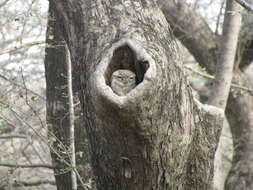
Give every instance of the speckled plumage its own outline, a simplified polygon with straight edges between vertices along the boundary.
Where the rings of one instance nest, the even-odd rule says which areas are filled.
[[[135,88],[136,84],[136,74],[129,70],[117,70],[112,74],[111,79],[111,87],[115,94],[120,95],[118,96],[123,96],[127,94],[129,92],[134,88]]]

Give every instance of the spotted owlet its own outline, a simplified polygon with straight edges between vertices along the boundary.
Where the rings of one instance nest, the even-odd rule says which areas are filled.
[[[115,93],[120,96],[124,96],[125,95],[134,88],[135,88],[136,84],[136,74],[129,70],[117,70],[112,74],[111,79],[111,87],[114,92]]]

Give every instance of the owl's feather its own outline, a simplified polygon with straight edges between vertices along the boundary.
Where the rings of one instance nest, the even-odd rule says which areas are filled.
[[[115,94],[120,95],[118,96],[123,96],[127,94],[129,92],[134,88],[135,88],[136,84],[136,74],[129,70],[117,70],[112,74],[111,79],[111,87]]]

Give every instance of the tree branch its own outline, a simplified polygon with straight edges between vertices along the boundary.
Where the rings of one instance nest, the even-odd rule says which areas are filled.
[[[220,48],[219,59],[216,70],[215,79],[212,91],[208,101],[209,104],[221,108],[225,110],[232,80],[233,76],[233,71],[235,59],[237,45],[241,24],[241,16],[240,12],[241,8],[234,0],[227,0],[226,8],[223,26],[223,32]]]
[[[17,138],[21,138],[25,139],[28,137],[24,135],[2,135],[1,134],[0,139],[8,139]]]
[[[37,167],[44,168],[53,169],[55,168],[51,165],[43,164],[35,164],[31,165],[21,164],[14,164],[0,163],[0,166],[6,167],[19,168],[39,168]]]
[[[47,180],[35,180],[27,181],[19,180],[15,180],[13,186],[17,187],[20,186],[37,186],[45,184],[55,185],[56,184],[55,181],[46,179]]]
[[[253,12],[253,6],[248,3],[244,0],[234,0],[248,11]]]
[[[65,43],[66,55],[67,72],[67,76],[68,94],[69,112],[69,125],[70,133],[70,161],[73,168],[76,168],[75,146],[75,134],[74,136],[75,131],[74,120],[75,120],[74,115],[74,106],[73,97],[72,78],[72,69],[70,53],[68,46]],[[77,190],[77,180],[75,171],[72,168],[71,172],[72,188],[72,190]]]
[[[173,30],[174,35],[177,37],[193,56],[199,64],[203,67],[207,68],[208,72],[212,74],[215,70],[217,59],[216,61],[217,41],[218,43],[217,37],[212,31],[208,25],[203,18],[194,11],[187,5],[185,1],[181,0],[175,1],[170,1],[158,0],[160,6],[166,18]]]
[[[45,44],[45,41],[37,41],[39,42],[34,42],[25,44],[21,46],[10,49],[5,50],[0,52],[0,55],[11,53],[12,53],[19,50],[33,46],[44,44]]]
[[[215,78],[214,76],[206,73],[200,72],[195,70],[190,67],[186,66],[183,67],[190,71],[198,75],[208,79],[214,80]],[[246,86],[241,86],[234,83],[232,83],[231,86],[233,88],[235,88],[246,91],[252,94],[253,96],[253,89],[245,87]]]
[[[14,85],[25,89],[31,93],[37,96],[43,100],[44,100],[45,102],[46,98],[37,93],[32,90],[27,88],[24,86],[17,83],[10,79],[9,79],[6,77],[0,74],[0,78],[1,78],[9,82]]]

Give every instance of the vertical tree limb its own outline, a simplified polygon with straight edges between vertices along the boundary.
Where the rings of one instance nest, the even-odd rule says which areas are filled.
[[[72,70],[70,54],[70,53],[66,43],[65,46],[66,55],[67,73],[68,88],[69,110],[69,115],[70,141],[70,160],[72,168],[71,171],[72,186],[72,190],[77,190],[77,180],[75,170],[76,166],[75,147],[75,132],[74,123],[75,119],[74,112],[73,91],[72,84]]]
[[[241,16],[240,12],[241,8],[234,0],[227,0],[223,28],[223,34],[220,43],[221,43],[220,47],[218,63],[216,67],[216,72],[214,84],[208,103],[215,106],[219,107],[225,110],[232,80],[233,76],[234,60],[235,60],[236,50],[238,39],[238,37],[241,25]]]

